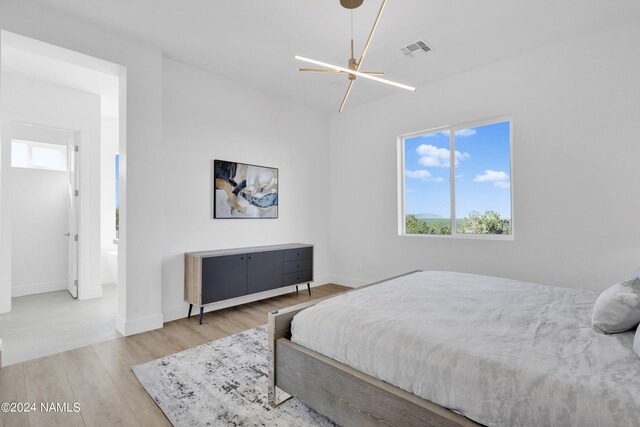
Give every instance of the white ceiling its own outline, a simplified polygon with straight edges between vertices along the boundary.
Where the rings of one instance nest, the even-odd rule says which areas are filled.
[[[295,54],[345,66],[349,56],[350,12],[340,6],[338,0],[252,0],[234,1],[186,0],[34,0],[143,40],[162,48],[167,56],[246,84],[330,111],[336,111],[348,81],[344,76],[297,73],[297,67],[306,65],[295,60]],[[640,1],[630,0],[389,0],[367,56],[364,68],[374,71],[384,71],[388,79],[417,86],[628,19],[639,19]],[[358,57],[380,4],[380,0],[367,0],[354,13],[356,53]],[[401,91],[375,82],[357,81],[349,105],[366,102]],[[400,52],[400,48],[419,39],[425,39],[434,51],[420,57],[407,58]]]

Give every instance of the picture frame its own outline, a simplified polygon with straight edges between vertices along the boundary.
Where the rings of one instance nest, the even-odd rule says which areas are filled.
[[[216,159],[212,161],[213,173],[213,219],[277,219],[279,214],[278,168],[224,160]]]

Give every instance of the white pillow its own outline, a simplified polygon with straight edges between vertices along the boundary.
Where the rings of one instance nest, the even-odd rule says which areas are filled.
[[[635,352],[640,356],[640,327],[638,327],[638,328],[635,335],[634,341],[634,345],[633,347]]]
[[[640,279],[635,278],[612,286],[600,294],[594,305],[592,317],[592,325],[595,330],[607,334],[623,332],[632,329],[640,323]]]

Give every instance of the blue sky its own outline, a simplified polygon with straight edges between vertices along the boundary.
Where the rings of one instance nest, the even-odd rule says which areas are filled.
[[[480,127],[460,130],[456,132],[456,170],[456,217],[461,218],[467,216],[472,209],[482,213],[487,210],[497,211],[503,218],[511,218],[510,203],[510,122],[504,122]],[[432,213],[443,217],[450,217],[450,160],[449,133],[438,132],[434,134],[405,139],[406,214]]]

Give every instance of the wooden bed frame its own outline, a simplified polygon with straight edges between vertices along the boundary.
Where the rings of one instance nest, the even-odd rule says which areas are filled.
[[[268,331],[270,351],[268,401],[274,406],[278,406],[290,398],[278,400],[276,393],[276,387],[343,426],[479,426],[476,423],[463,416],[318,353],[291,341],[291,321],[297,313],[334,295],[273,312],[268,315]],[[417,272],[419,270],[367,285],[371,286],[393,279]]]

